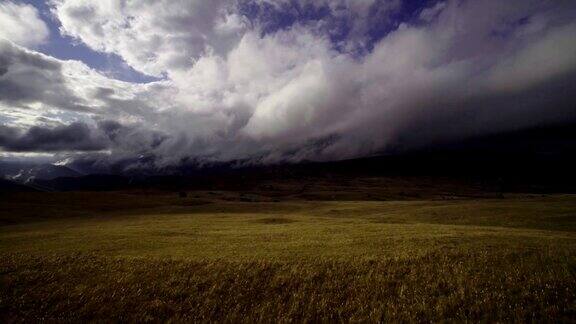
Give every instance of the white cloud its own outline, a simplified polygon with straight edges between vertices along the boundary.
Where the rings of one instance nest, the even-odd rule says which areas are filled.
[[[37,10],[34,6],[25,4],[20,4],[9,1],[0,2],[0,39],[4,38],[20,45],[33,47],[45,42],[49,36],[49,30],[44,21],[40,18]]]
[[[574,35],[576,35],[576,23],[552,29],[546,32],[545,36],[532,43],[528,44],[513,55],[499,63],[490,76],[487,81],[488,85],[493,88],[505,91],[516,91],[524,89],[534,85],[562,75],[568,71],[572,71],[576,65],[576,41],[574,41]]]
[[[55,0],[53,11],[62,24],[62,32],[80,40],[96,50],[120,55],[126,62],[139,71],[158,77],[169,71],[189,68],[202,54],[210,52],[223,53],[232,46],[244,27],[241,17],[230,11],[229,5],[223,0],[204,1],[200,0],[177,0],[120,2],[112,0],[106,1],[74,0]]]

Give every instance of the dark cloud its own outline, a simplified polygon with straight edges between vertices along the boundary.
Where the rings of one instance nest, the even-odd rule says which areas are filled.
[[[105,120],[98,122],[98,127],[101,132],[106,135],[114,147],[121,149],[131,147],[133,152],[144,153],[154,150],[156,148],[169,138],[168,136],[159,132],[143,128],[141,125],[123,125],[118,122],[111,120]]]
[[[146,129],[139,125],[123,125],[118,122],[110,120],[98,121],[94,127],[81,122],[76,122],[66,125],[61,125],[54,127],[34,126],[24,131],[18,128],[0,125],[0,148],[8,152],[89,152],[107,150],[118,156],[118,160],[130,159],[134,156],[150,156],[151,152],[165,141],[168,137],[158,132]],[[115,158],[107,154],[110,161]]]
[[[5,126],[0,126],[0,147],[6,151],[15,152],[50,152],[73,151],[97,151],[107,149],[109,144],[105,138],[83,123],[73,123],[69,125],[64,125],[52,128],[47,128],[35,126],[23,132],[11,127]]]
[[[454,84],[446,94],[439,90],[428,102],[417,103],[417,108],[408,110],[391,125],[387,128],[394,130],[387,145],[383,147],[383,151],[406,151],[429,148],[446,143],[463,141],[469,138],[534,128],[576,123],[576,105],[573,100],[573,93],[576,93],[576,71],[572,71],[541,83],[536,84],[519,91],[510,91],[479,93],[474,96],[462,98],[458,100],[450,93],[455,90],[467,91]],[[368,129],[374,129],[378,123],[382,125],[386,124],[386,120],[374,120]]]
[[[57,109],[85,112],[91,111],[84,100],[74,94],[67,83],[67,79],[63,71],[62,62],[50,58],[38,53],[27,51],[7,41],[0,40],[0,102],[14,107],[24,108],[33,103],[39,102]]]

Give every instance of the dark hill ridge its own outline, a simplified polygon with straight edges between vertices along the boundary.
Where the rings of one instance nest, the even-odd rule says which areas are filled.
[[[0,193],[15,192],[28,192],[37,191],[37,190],[29,186],[23,185],[20,184],[15,182],[3,179],[0,178]]]
[[[433,148],[355,159],[330,162],[305,162],[294,164],[261,165],[243,161],[198,164],[192,163],[165,170],[126,174],[121,173],[101,175],[95,174],[84,176],[65,166],[25,166],[21,168],[34,175],[30,184],[45,190],[67,191],[82,190],[126,190],[130,189],[181,190],[217,190],[290,193],[300,195],[315,191],[361,191],[366,193],[386,187],[407,195],[411,192],[429,195],[448,187],[458,194],[506,192],[576,192],[576,173],[572,170],[576,162],[576,124],[566,124],[472,138],[457,142],[437,143]],[[17,165],[0,164],[3,174],[18,172]]]
[[[266,166],[228,167],[221,165],[199,169],[177,175],[137,176],[107,175],[93,175],[78,177],[63,177],[51,180],[36,180],[33,184],[59,191],[86,190],[90,191],[148,189],[173,191],[188,190],[236,191],[269,194],[305,196],[315,192],[356,192],[360,198],[370,196],[370,192],[388,191],[397,196],[429,197],[438,195],[473,196],[493,195],[502,192],[528,192],[537,193],[560,192],[576,192],[576,177],[571,170],[576,161],[573,157],[548,155],[490,154],[459,154],[448,152],[435,152],[396,156],[383,156],[332,162],[314,162]]]
[[[64,165],[57,165],[46,163],[37,164],[31,163],[22,163],[16,162],[0,161],[0,178],[9,179],[22,183],[25,183],[37,179],[46,180],[50,180],[62,177],[73,177],[82,176],[82,174]]]

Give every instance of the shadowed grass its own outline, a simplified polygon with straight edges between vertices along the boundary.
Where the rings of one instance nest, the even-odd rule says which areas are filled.
[[[449,254],[437,253],[406,260],[385,259],[374,261],[273,262],[263,261],[246,262],[125,259],[106,258],[92,255],[77,255],[62,257],[24,258],[20,256],[9,256],[2,264],[2,311],[7,319],[14,318],[25,320],[122,320],[142,322],[151,320],[216,321],[250,322],[259,321],[437,321],[444,320],[465,321],[528,321],[569,320],[576,316],[574,305],[576,301],[574,263],[566,263],[567,258],[573,261],[573,256],[539,251],[526,252],[500,251],[490,252]]]

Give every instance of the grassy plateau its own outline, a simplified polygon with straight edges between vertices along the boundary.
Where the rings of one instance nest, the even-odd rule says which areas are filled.
[[[397,322],[478,321],[523,322],[576,321],[576,195],[508,195],[498,198],[481,198],[389,200],[345,200],[273,199],[263,195],[213,191],[197,191],[181,199],[176,193],[138,192],[14,193],[0,197],[0,322],[56,321],[201,322],[367,322],[392,321]]]

